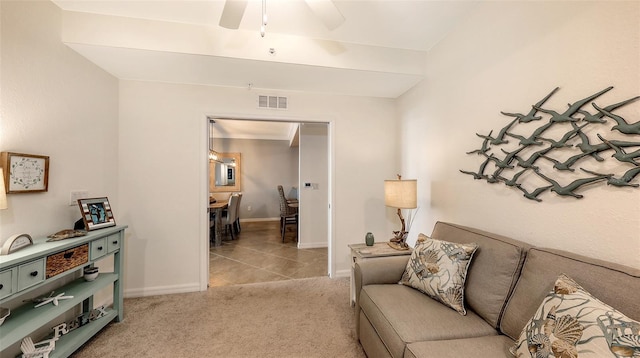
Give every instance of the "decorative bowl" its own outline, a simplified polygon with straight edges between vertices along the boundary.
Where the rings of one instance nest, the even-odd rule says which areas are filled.
[[[85,268],[84,270],[84,274],[83,276],[86,281],[91,281],[95,280],[98,276],[99,275],[99,271],[98,267],[94,267],[90,268]]]
[[[0,325],[2,325],[5,320],[10,314],[10,309],[2,307],[0,307]]]

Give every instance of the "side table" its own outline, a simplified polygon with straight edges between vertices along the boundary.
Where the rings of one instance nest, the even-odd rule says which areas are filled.
[[[355,306],[355,280],[354,276],[355,264],[362,261],[383,257],[392,256],[398,256],[409,255],[412,253],[412,249],[400,251],[392,248],[385,242],[374,243],[374,246],[366,246],[366,244],[352,244],[348,245],[351,250],[351,264],[350,287],[350,302],[351,306]]]

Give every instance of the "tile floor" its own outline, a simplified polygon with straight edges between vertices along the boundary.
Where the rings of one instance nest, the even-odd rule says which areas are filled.
[[[252,222],[242,223],[242,230],[235,240],[223,240],[223,246],[210,248],[210,276],[209,283],[210,287],[250,283],[284,280],[299,278],[326,276],[328,271],[327,264],[328,257],[327,248],[303,249],[297,249],[293,227],[289,226],[283,243],[280,234],[278,221],[270,221],[266,222]]]

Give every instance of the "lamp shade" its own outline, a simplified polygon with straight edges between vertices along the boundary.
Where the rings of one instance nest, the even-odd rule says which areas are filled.
[[[7,209],[6,190],[5,190],[3,169],[1,167],[0,169],[0,210],[3,209]]]
[[[417,180],[413,179],[414,180],[385,180],[384,184],[385,192],[385,206],[403,209],[412,209],[417,207]]]

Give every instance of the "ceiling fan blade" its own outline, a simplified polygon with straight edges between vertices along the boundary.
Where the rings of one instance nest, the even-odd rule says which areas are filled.
[[[238,29],[239,27],[249,0],[226,0],[221,17],[219,23],[220,26],[225,28],[232,29]]]
[[[345,20],[344,16],[343,16],[339,10],[335,5],[332,0],[304,0],[307,4],[329,30],[333,30],[340,26]]]

